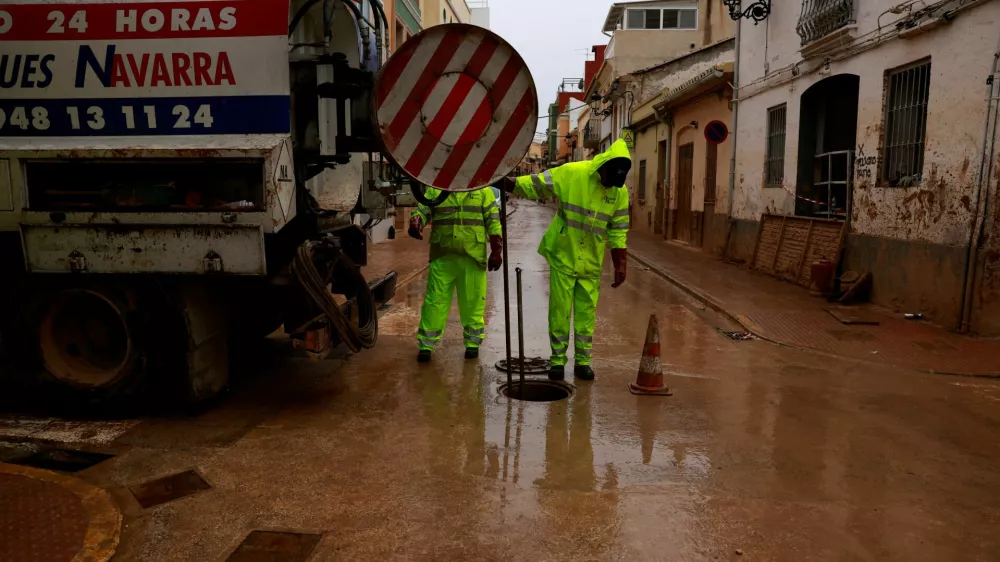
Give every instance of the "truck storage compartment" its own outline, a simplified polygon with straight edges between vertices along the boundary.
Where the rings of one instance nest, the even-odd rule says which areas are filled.
[[[194,160],[165,158],[118,160],[92,159],[28,161],[25,165],[25,178],[28,194],[28,209],[35,211],[96,211],[110,212],[175,211],[265,211],[264,190],[264,161],[260,159],[228,159]]]

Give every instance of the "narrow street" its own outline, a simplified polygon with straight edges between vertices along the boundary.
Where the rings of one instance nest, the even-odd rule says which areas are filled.
[[[53,445],[114,455],[74,475],[109,492],[124,514],[116,560],[194,561],[225,560],[252,531],[285,531],[318,535],[309,560],[992,560],[1000,550],[996,531],[1000,501],[1000,385],[991,379],[933,375],[840,359],[757,340],[733,341],[721,332],[734,328],[634,261],[625,285],[613,291],[606,267],[594,346],[595,383],[580,382],[570,399],[543,404],[506,400],[496,390],[504,376],[492,366],[505,353],[501,276],[490,274],[486,342],[478,362],[465,361],[455,310],[443,344],[430,365],[417,365],[414,338],[423,291],[422,276],[404,286],[382,316],[377,348],[342,360],[311,361],[296,357],[281,339],[247,352],[253,366],[215,406],[198,416],[86,423],[62,442],[28,440],[12,429],[30,422],[0,424],[7,457],[20,449]],[[523,267],[526,356],[546,356],[547,265],[534,251],[553,211],[524,201],[510,219],[511,294],[515,267]],[[634,381],[650,313],[659,317],[663,363],[672,397],[633,396],[625,386]],[[133,493],[141,483],[194,469],[210,488],[144,509]]]

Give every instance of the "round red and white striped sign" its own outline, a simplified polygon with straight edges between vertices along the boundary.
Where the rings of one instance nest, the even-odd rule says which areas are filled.
[[[376,80],[374,110],[377,127],[386,155],[409,175],[425,185],[449,191],[468,191],[491,184],[516,168],[530,147],[538,121],[538,103],[533,79],[521,56],[505,41],[489,30],[466,24],[447,24],[429,28],[410,39],[386,62]]]

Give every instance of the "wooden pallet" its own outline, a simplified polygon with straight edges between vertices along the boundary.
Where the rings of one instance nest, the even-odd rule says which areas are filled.
[[[846,232],[846,221],[770,214],[764,214],[761,218],[758,234],[750,264],[751,269],[806,287],[811,285],[811,264],[822,256],[834,264],[834,271],[839,262]]]

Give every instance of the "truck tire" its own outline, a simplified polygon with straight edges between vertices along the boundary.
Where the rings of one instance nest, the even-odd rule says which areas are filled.
[[[214,397],[225,388],[229,377],[229,338],[230,316],[224,294],[224,287],[211,284],[209,280],[192,279],[181,282],[173,291],[181,325],[177,333],[178,338],[171,347],[175,352],[173,356],[183,360],[172,373],[167,373],[171,386],[177,389],[183,406],[197,406]]]
[[[67,279],[47,279],[34,289],[28,312],[28,323],[33,326],[36,337],[32,351],[37,367],[25,375],[34,377],[33,393],[41,402],[58,407],[62,410],[85,411],[124,405],[134,399],[144,386],[147,367],[153,359],[150,349],[154,336],[148,328],[151,321],[146,292],[130,285],[100,278]]]
[[[20,324],[34,334],[33,341],[21,348],[14,388],[27,393],[26,404],[55,407],[66,413],[108,414],[145,407],[148,399],[156,395],[158,407],[186,406],[200,402],[218,393],[225,385],[228,375],[225,308],[204,283],[182,281],[163,284],[155,281],[95,276],[53,276],[34,278],[19,307]]]

